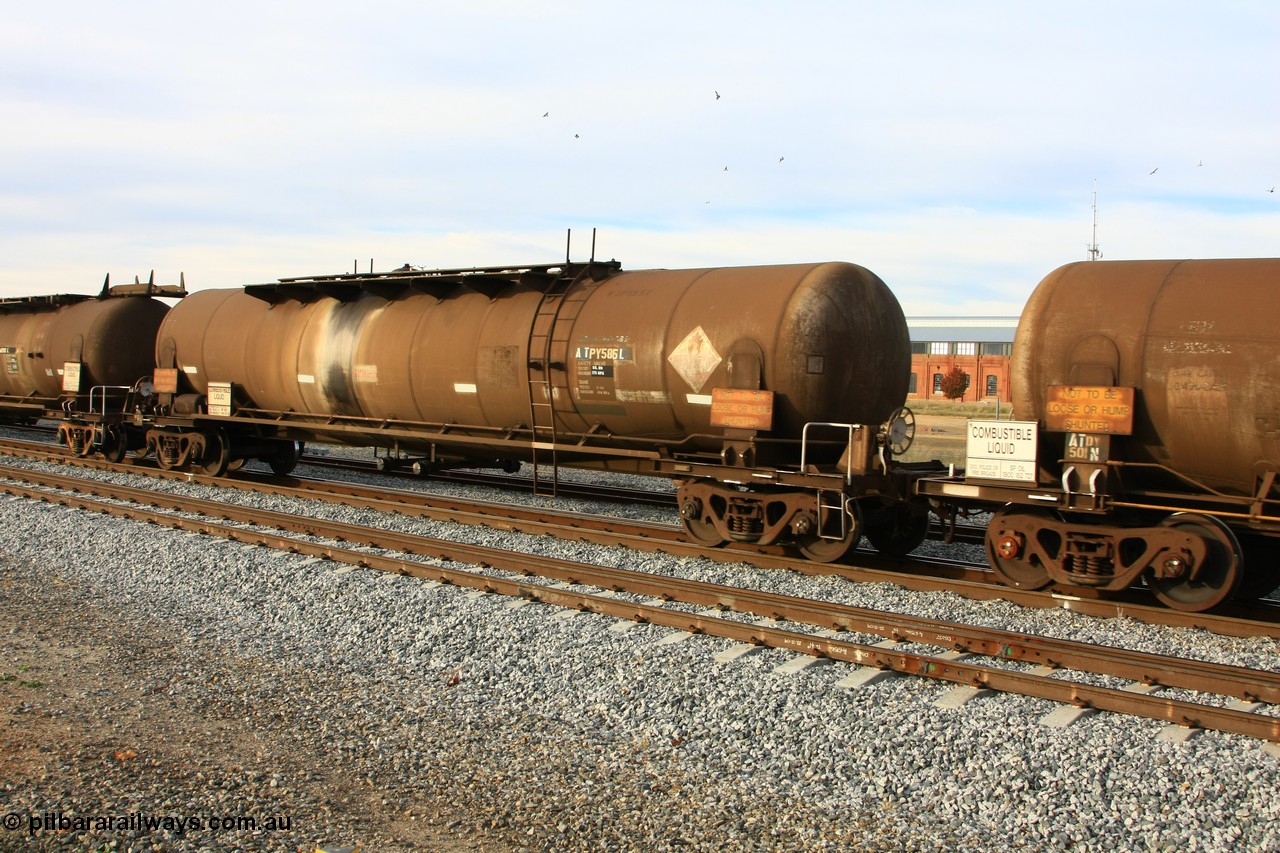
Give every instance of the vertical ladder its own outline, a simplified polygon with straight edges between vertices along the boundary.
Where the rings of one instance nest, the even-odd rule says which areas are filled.
[[[550,496],[558,494],[558,468],[557,449],[559,442],[555,401],[557,389],[566,395],[571,394],[567,374],[571,331],[584,303],[597,283],[588,264],[574,276],[565,275],[550,284],[543,294],[531,323],[528,344],[528,363],[531,445],[531,458],[534,494],[549,494],[539,489],[544,479],[541,468],[550,467]],[[564,378],[557,384],[552,375],[557,369]],[[572,401],[566,398],[565,404],[572,407]]]

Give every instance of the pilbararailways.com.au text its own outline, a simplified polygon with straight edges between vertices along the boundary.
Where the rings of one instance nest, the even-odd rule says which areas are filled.
[[[42,832],[93,832],[97,833],[138,832],[168,832],[181,836],[191,832],[286,832],[292,830],[292,818],[285,815],[266,816],[224,815],[190,816],[170,814],[156,815],[140,812],[108,815],[104,814],[65,813],[61,811],[48,811],[36,813],[9,813],[0,818],[0,826],[6,831],[23,831],[32,836]]]

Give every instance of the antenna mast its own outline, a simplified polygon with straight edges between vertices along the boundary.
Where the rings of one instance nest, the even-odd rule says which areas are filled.
[[[1092,241],[1088,247],[1088,260],[1095,261],[1099,259],[1103,256],[1097,241],[1097,195],[1096,186],[1097,182],[1095,177],[1094,184],[1094,189],[1092,195]]]

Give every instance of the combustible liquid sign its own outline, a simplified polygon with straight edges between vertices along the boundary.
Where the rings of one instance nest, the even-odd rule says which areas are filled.
[[[1023,482],[1036,482],[1037,422],[970,420],[967,427],[966,478],[1009,480]]]
[[[232,383],[226,382],[211,382],[208,384],[207,403],[208,414],[216,416],[232,416]]]

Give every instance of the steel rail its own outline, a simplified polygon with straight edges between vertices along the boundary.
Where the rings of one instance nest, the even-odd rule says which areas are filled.
[[[531,494],[535,486],[531,478],[514,474],[506,474],[470,469],[448,469],[417,475],[397,467],[378,471],[376,463],[363,460],[304,453],[299,463],[320,469],[356,471],[397,480],[449,482],[467,486],[482,486]],[[575,482],[562,480],[559,484],[559,497],[606,501],[616,503],[635,503],[675,510],[677,505],[676,493],[672,491]],[[981,545],[984,540],[985,526],[964,524],[956,525],[949,535],[948,526],[936,521],[931,522],[929,539],[941,540],[950,535],[952,542]]]
[[[723,563],[746,563],[762,569],[795,571],[816,576],[835,575],[855,582],[890,583],[915,591],[949,591],[974,600],[1006,600],[1017,605],[1039,609],[1058,608],[1099,618],[1129,617],[1144,623],[1200,629],[1227,636],[1280,636],[1280,618],[1272,613],[1261,619],[1259,606],[1221,606],[1215,612],[1193,613],[1145,603],[1138,592],[1103,598],[1094,590],[1022,590],[993,583],[989,571],[935,559],[889,558],[870,551],[857,553],[858,564],[821,564],[794,558],[777,545],[764,548],[738,545],[708,549],[687,541],[678,527],[637,522],[618,518],[521,507],[412,491],[294,478],[285,486],[279,478],[240,473],[225,478],[193,473],[147,468],[145,474],[215,487],[258,490],[337,503],[536,534],[549,534],[597,543],[704,558]],[[59,447],[21,441],[21,451],[70,465],[140,473],[129,463],[117,464],[70,456]],[[0,454],[10,449],[0,442]],[[548,514],[563,521],[547,521]]]
[[[274,511],[233,508],[219,502],[160,495],[126,486],[98,489],[115,497],[256,524],[264,524],[341,541],[363,541],[373,546],[575,583],[609,586],[616,590],[682,601],[792,619],[802,616],[816,624],[1001,657],[1097,671],[1157,684],[1239,696],[1259,702],[1280,699],[1280,674],[1139,653],[923,619],[624,570],[599,567],[339,523],[303,519]],[[683,613],[655,605],[623,602],[597,595],[562,590],[315,543],[76,496],[50,493],[4,482],[3,491],[233,539],[449,583],[767,646],[979,687],[1055,700],[1079,706],[1165,720],[1181,725],[1233,732],[1280,742],[1280,719],[1190,702],[1086,685],[1047,676],[1018,672],[709,616]],[[40,479],[69,480],[41,475]]]
[[[488,471],[447,469],[417,475],[397,467],[378,471],[376,463],[363,460],[304,453],[298,463],[321,469],[350,470],[388,478],[416,481],[426,480],[456,483],[468,486],[481,486],[532,493],[534,485],[532,478],[511,474],[496,473]],[[669,508],[674,512],[677,505],[675,491],[667,490],[635,488],[562,480],[559,484],[559,496],[591,500],[600,500],[619,503],[634,503]]]

